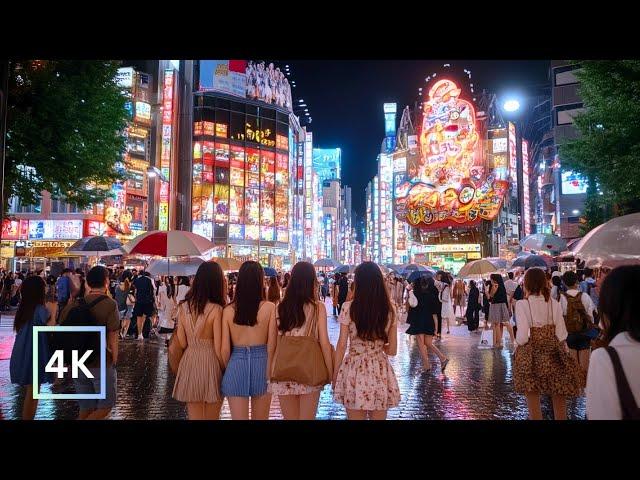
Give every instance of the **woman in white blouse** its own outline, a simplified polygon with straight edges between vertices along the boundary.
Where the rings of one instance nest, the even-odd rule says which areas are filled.
[[[516,319],[517,325],[515,358],[514,363],[514,383],[515,391],[526,396],[530,420],[542,420],[540,395],[551,395],[555,420],[566,419],[566,396],[579,396],[584,386],[584,375],[574,358],[570,355],[566,344],[567,332],[560,304],[550,297],[550,291],[544,271],[538,268],[530,268],[525,275],[524,284],[526,299],[516,302]]]
[[[591,356],[587,378],[586,397],[587,418],[591,420],[613,420],[640,419],[640,339],[640,298],[637,293],[637,289],[640,284],[640,266],[622,266],[615,269],[608,274],[600,290],[599,307],[609,347],[594,350]]]

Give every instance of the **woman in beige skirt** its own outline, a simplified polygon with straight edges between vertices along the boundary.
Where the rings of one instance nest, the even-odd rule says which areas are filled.
[[[188,419],[193,420],[212,420],[219,419],[223,398],[220,392],[221,375],[221,345],[222,313],[226,296],[223,272],[216,262],[205,262],[199,267],[191,287],[178,307],[177,340],[184,352],[179,364],[172,396],[179,401],[187,403]]]

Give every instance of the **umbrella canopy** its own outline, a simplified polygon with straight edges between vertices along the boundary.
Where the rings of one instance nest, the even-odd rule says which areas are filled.
[[[408,275],[407,280],[410,284],[419,278],[424,277],[428,278],[436,276],[434,271],[429,269],[430,270],[422,271],[414,270]]]
[[[265,274],[266,277],[277,277],[277,272],[275,268],[271,267],[263,267]]]
[[[385,275],[389,274],[391,271],[390,269],[385,266],[381,265],[378,265],[382,273]]]
[[[528,257],[533,255],[527,255],[525,256],[518,256],[514,261],[512,264],[512,267],[520,267],[524,268],[525,266],[525,262]]]
[[[351,265],[343,265],[341,266],[336,268],[333,272],[333,273],[350,274],[354,272],[356,267],[357,266]]]
[[[223,271],[234,271],[238,270],[242,264],[238,259],[232,258],[223,257],[217,258],[214,257],[210,260],[218,263]]]
[[[391,270],[397,273],[399,273],[403,270],[403,266],[398,264],[388,264],[385,266]]]
[[[122,245],[118,238],[101,236],[89,236],[81,239],[76,242],[70,247],[67,250],[68,253],[74,253],[83,254],[99,252],[110,252],[108,251],[119,249]],[[120,255],[121,253],[115,253]]]
[[[199,267],[205,261],[198,257],[192,257],[178,260],[170,260],[166,258],[162,259],[153,260],[146,269],[150,274],[155,275],[186,276],[190,276],[195,275]]]
[[[461,269],[458,274],[459,277],[464,277],[472,275],[480,276],[495,272],[499,269],[491,262],[486,259],[478,259],[470,262],[464,265]]]
[[[170,231],[150,231],[135,238],[123,246],[127,253],[131,254],[150,255],[155,255],[164,257],[177,256],[197,256],[201,255],[215,247],[213,243],[206,238],[191,232],[176,230]]]
[[[565,240],[555,235],[536,233],[528,236],[521,240],[520,244],[523,249],[539,251],[540,250],[559,252],[566,250],[567,244]]]
[[[490,262],[498,269],[506,269],[508,265],[508,260],[498,257],[489,257],[484,259]]]
[[[433,273],[434,276],[436,272],[431,268],[418,264],[407,264],[405,265],[404,265],[401,272],[400,273],[405,276],[408,277],[411,273],[416,271],[421,272],[429,272]]]
[[[521,250],[523,251],[518,252],[516,256],[519,257],[526,257],[532,254],[532,253],[527,251]]]
[[[535,267],[539,267],[546,268],[551,266],[555,263],[552,257],[544,255],[530,255],[524,259],[524,265],[525,269]],[[518,266],[514,262],[513,266]]]
[[[602,262],[606,260],[630,260],[640,258],[640,213],[635,213],[612,219],[587,233],[577,244],[573,250],[575,255],[581,259]]]
[[[336,261],[332,259],[326,258],[322,258],[313,263],[315,267],[331,267],[335,268],[340,266],[340,264]]]

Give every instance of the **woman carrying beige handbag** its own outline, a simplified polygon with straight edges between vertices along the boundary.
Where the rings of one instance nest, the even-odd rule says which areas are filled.
[[[321,389],[330,382],[333,374],[333,348],[329,341],[327,327],[327,318],[325,306],[317,300],[318,285],[313,264],[306,262],[298,262],[291,271],[291,278],[283,300],[278,307],[278,342],[274,358],[274,365],[268,390],[278,396],[282,413],[285,420],[315,420]]]

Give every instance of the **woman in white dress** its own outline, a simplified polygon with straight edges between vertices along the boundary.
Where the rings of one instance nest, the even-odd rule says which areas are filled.
[[[442,272],[440,282],[436,282],[436,285],[440,291],[440,300],[442,304],[441,315],[443,321],[446,321],[447,330],[446,334],[450,334],[450,322],[456,319],[452,304],[451,287],[451,278],[448,273]]]
[[[174,301],[172,296],[173,292],[168,277],[164,277],[158,289],[157,298],[157,303],[159,323],[159,329],[158,334],[165,336],[165,342],[167,345],[175,328],[175,322],[172,317],[176,303]]]

